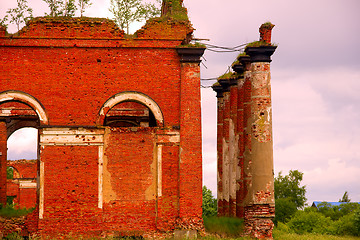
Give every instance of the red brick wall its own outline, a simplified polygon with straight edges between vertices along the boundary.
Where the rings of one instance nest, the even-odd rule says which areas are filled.
[[[13,176],[16,178],[36,178],[37,176],[37,167],[36,160],[8,160],[7,162],[7,166],[15,168],[15,172],[16,170],[19,174],[19,176],[15,176],[16,174]]]
[[[101,217],[99,217],[100,211],[98,207],[98,146],[45,146],[42,150],[41,159],[44,163],[44,219],[40,220],[39,225],[40,232],[47,234],[62,233],[67,234],[74,231],[85,235],[100,229]]]
[[[92,20],[82,23],[52,21],[45,19],[34,19],[19,37],[0,37],[0,73],[0,93],[9,90],[22,91],[34,97],[42,104],[49,120],[49,126],[40,126],[40,135],[44,136],[42,129],[64,129],[68,127],[101,130],[105,128],[104,146],[67,143],[56,144],[48,140],[40,141],[40,160],[43,167],[43,202],[28,219],[30,228],[45,235],[52,235],[72,233],[86,235],[137,235],[145,232],[168,231],[177,228],[188,228],[196,223],[196,228],[201,228],[202,178],[200,94],[200,76],[198,63],[181,64],[176,49],[193,29],[188,24],[172,22],[150,22],[137,33],[137,38],[127,39],[106,20]],[[105,102],[114,95],[125,91],[135,91],[149,96],[160,107],[164,120],[164,125],[151,128],[116,128],[104,127],[99,112]],[[101,148],[104,148],[103,163],[100,162]],[[174,131],[175,135],[166,135],[166,131]],[[98,181],[104,180],[101,191]],[[162,164],[157,164],[160,155]]]

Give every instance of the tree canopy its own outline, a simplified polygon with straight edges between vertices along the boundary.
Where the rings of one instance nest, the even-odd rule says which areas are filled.
[[[109,10],[113,15],[115,21],[121,29],[126,29],[128,35],[129,31],[130,24],[134,22],[138,22],[149,18],[159,16],[160,14],[160,8],[155,6],[155,4],[149,3],[144,3],[140,0],[111,0],[111,5]]]
[[[203,212],[203,216],[209,217],[212,216],[216,216],[217,214],[217,199],[214,198],[210,189],[209,189],[205,186],[203,186],[202,191],[203,199],[202,208]]]
[[[298,209],[299,208],[303,208],[305,205],[306,200],[307,200],[305,196],[306,190],[305,186],[301,186],[301,182],[303,178],[303,173],[302,173],[297,170],[290,170],[288,175],[282,176],[282,174],[280,171],[277,177],[275,177],[274,187],[275,189],[275,199],[282,199],[286,198],[295,203]]]

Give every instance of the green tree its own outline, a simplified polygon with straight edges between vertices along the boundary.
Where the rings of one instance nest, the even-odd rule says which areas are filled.
[[[80,11],[80,15],[82,18],[84,11],[85,13],[85,8],[89,7],[93,4],[90,1],[92,0],[80,0],[78,2],[78,6]]]
[[[32,12],[33,10],[29,7],[28,6],[27,0],[17,0],[17,7],[15,8],[10,9],[6,12],[9,14],[10,18],[10,23],[15,23],[19,32],[20,29],[20,25],[27,22],[28,20],[32,18]]]
[[[297,211],[297,207],[295,203],[289,199],[287,198],[281,198],[275,200],[276,209],[274,222],[276,226],[279,222],[285,223],[289,221],[294,215]]]
[[[62,16],[69,17],[74,17],[77,9],[77,7],[75,3],[75,0],[42,0],[47,3],[50,9],[50,13],[48,14],[46,13],[47,16],[54,17]]]
[[[128,35],[129,33],[129,28],[131,23],[135,22],[139,22],[148,18],[158,16],[160,13],[160,9],[153,4],[149,3],[143,4],[141,0],[111,0],[111,5],[109,11],[114,15],[114,19],[118,26],[122,29],[126,29]]]
[[[214,198],[210,189],[209,189],[205,186],[204,185],[202,189],[203,201],[202,203],[203,217],[217,216],[217,199]]]
[[[338,202],[350,202],[351,200],[349,197],[348,193],[346,190],[342,198],[338,200],[340,201]]]
[[[63,16],[70,17],[74,17],[75,15],[75,11],[76,13],[77,8],[75,4],[75,0],[65,0],[63,7]]]
[[[288,175],[282,176],[282,174],[280,171],[277,177],[275,177],[274,185],[275,191],[275,199],[288,199],[296,204],[297,208],[303,208],[305,205],[306,200],[307,200],[305,196],[306,190],[305,186],[301,186],[301,182],[303,178],[303,173],[302,173],[297,170],[290,170]]]
[[[63,4],[64,4],[62,0],[42,0],[47,3],[50,9],[50,13],[48,15],[46,12],[46,15],[52,17],[61,16],[63,12]]]

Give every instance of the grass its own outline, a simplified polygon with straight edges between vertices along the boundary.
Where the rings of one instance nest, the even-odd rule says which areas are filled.
[[[36,208],[28,208],[30,209],[24,208],[17,208],[13,205],[7,205],[4,207],[0,207],[0,217],[9,218],[15,217],[19,217],[24,216],[33,211]]]

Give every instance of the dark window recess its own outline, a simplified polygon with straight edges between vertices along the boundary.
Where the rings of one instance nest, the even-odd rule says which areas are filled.
[[[156,127],[156,121],[154,116],[150,109],[143,105],[139,103],[135,102],[124,102],[116,105],[107,113],[104,121],[104,125],[112,127]]]

